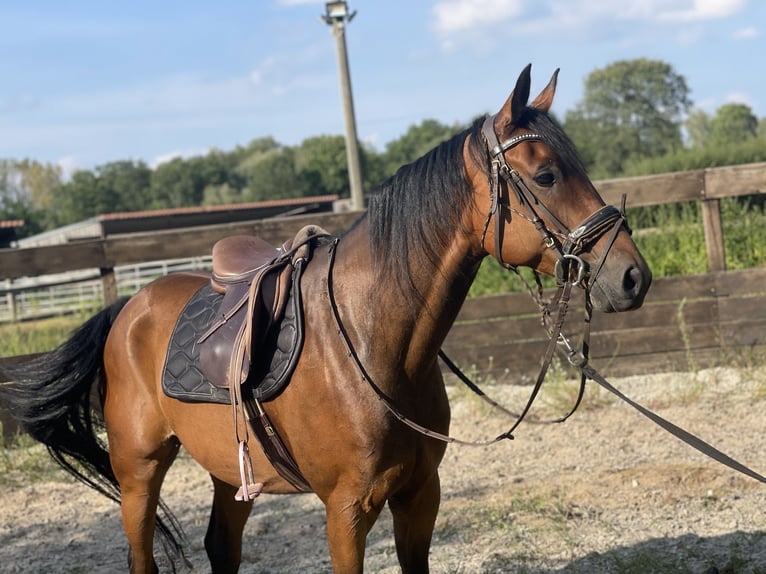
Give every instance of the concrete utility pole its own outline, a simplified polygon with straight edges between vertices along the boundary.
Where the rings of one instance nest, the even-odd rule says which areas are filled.
[[[345,36],[345,21],[350,22],[356,14],[356,10],[349,15],[346,1],[330,1],[326,3],[326,14],[322,16],[323,21],[332,27],[332,32],[335,37],[344,113],[346,150],[352,205],[355,210],[364,210],[364,202],[360,161],[351,85]]]

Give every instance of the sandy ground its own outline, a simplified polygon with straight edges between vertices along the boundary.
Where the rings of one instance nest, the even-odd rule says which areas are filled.
[[[488,448],[449,447],[441,467],[443,497],[431,552],[432,573],[670,572],[703,574],[766,573],[766,486],[715,463],[677,440],[625,405],[614,401],[591,384],[585,405],[568,422],[558,425],[523,424],[513,440]],[[126,571],[127,548],[116,505],[60,474],[58,478],[0,492],[0,573],[109,573]],[[622,391],[762,473],[766,471],[766,415],[766,369],[714,369],[694,373],[632,377],[613,381]],[[311,573],[330,571],[322,505],[313,495],[260,497],[256,504],[245,534],[245,555],[241,573]],[[202,544],[212,492],[208,476],[185,456],[173,468],[162,493],[189,535],[187,551],[195,573],[209,572]],[[451,388],[455,435],[468,438],[493,436],[506,429],[509,421],[492,413],[461,389]],[[366,572],[398,573],[389,514],[386,510],[368,537]],[[530,387],[495,384],[486,390],[516,409],[522,404]],[[543,396],[537,412],[557,410],[562,385],[556,384],[556,391]]]

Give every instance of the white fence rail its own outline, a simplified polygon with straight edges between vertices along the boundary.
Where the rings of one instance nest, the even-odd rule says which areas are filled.
[[[103,306],[104,299],[101,280],[97,269],[31,278],[26,278],[0,283],[0,323],[44,318],[54,316],[96,310]],[[211,257],[200,257],[148,262],[142,264],[116,267],[115,272],[119,296],[131,295],[156,278],[174,272],[196,270],[209,270],[211,265]]]

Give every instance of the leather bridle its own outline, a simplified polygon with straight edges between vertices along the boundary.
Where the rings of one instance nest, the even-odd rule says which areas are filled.
[[[534,387],[524,408],[510,429],[498,437],[513,438],[513,433],[527,415],[541,388],[558,345],[565,347],[568,361],[581,372],[579,392],[571,410],[562,417],[548,422],[559,423],[569,418],[578,408],[583,397],[586,379],[582,372],[588,361],[592,308],[590,292],[621,229],[630,232],[624,211],[625,201],[624,195],[621,209],[608,205],[603,206],[571,230],[542,203],[504,156],[507,151],[526,141],[545,141],[544,137],[532,132],[521,133],[500,143],[494,128],[495,116],[488,116],[482,127],[482,133],[488,148],[490,163],[490,208],[484,225],[481,242],[485,245],[486,235],[491,219],[495,217],[495,257],[502,266],[517,273],[525,284],[540,309],[549,340]],[[549,307],[542,299],[542,287],[536,272],[537,294],[533,291],[514,266],[504,261],[502,253],[504,230],[513,213],[531,222],[541,235],[545,246],[554,251],[556,258],[554,274],[558,288],[553,300],[558,308],[555,319],[551,320]],[[572,290],[575,285],[585,289],[585,317],[581,344],[579,350],[562,332]],[[608,233],[608,238],[593,272],[580,255]],[[510,201],[510,190],[512,190],[522,211],[512,208]],[[550,230],[540,213],[549,220],[556,230]]]
[[[624,198],[622,210],[607,204],[592,214],[571,231],[540,201],[521,176],[507,161],[504,153],[525,141],[545,141],[543,137],[535,133],[522,133],[500,143],[494,128],[494,116],[488,116],[482,127],[482,134],[487,144],[490,158],[490,194],[491,204],[484,226],[481,242],[485,245],[486,235],[491,219],[495,218],[495,257],[504,268],[514,270],[514,266],[504,261],[502,251],[505,223],[515,213],[531,222],[542,236],[544,245],[556,253],[555,277],[559,286],[568,281],[584,287],[595,281],[620,230],[624,226],[629,232],[624,211]],[[589,265],[579,256],[610,230],[611,234],[593,274],[590,278]],[[514,210],[510,202],[510,189],[514,192],[517,201],[523,211]],[[538,211],[557,229],[551,230]]]
[[[328,300],[340,336],[363,381],[367,383],[391,415],[420,434],[440,441],[471,446],[486,446],[514,437],[513,433],[528,413],[540,389],[557,346],[564,346],[568,360],[581,374],[579,394],[569,413],[558,419],[544,422],[556,423],[563,422],[576,411],[583,397],[586,379],[590,379],[693,448],[732,469],[766,484],[766,478],[702,440],[632,400],[609,383],[588,361],[588,354],[591,312],[590,291],[619,232],[624,227],[630,233],[625,216],[625,195],[620,209],[613,206],[604,206],[588,217],[571,232],[535,197],[518,172],[511,167],[504,156],[505,152],[524,141],[545,141],[542,137],[533,133],[520,134],[500,143],[493,129],[493,115],[484,121],[483,133],[488,145],[491,163],[491,206],[482,235],[483,247],[491,217],[495,217],[495,241],[496,257],[504,268],[518,272],[515,266],[503,262],[501,249],[505,218],[513,212],[531,221],[542,235],[545,245],[557,253],[556,275],[558,289],[553,301],[558,301],[558,315],[551,326],[547,305],[542,300],[542,287],[537,276],[538,291],[535,295],[527,285],[543,314],[543,321],[550,338],[536,383],[523,411],[517,414],[505,408],[489,397],[474,383],[440,349],[439,356],[446,364],[474,393],[493,407],[516,418],[510,429],[492,439],[481,441],[466,441],[425,427],[403,415],[391,399],[376,383],[366,369],[354,346],[341,318],[334,293],[333,270],[339,237],[330,244],[327,283]],[[571,290],[576,285],[585,289],[586,327],[579,349],[561,331],[567,310]],[[579,255],[611,229],[611,233],[593,274]],[[508,188],[513,189],[519,203],[526,213],[515,210],[510,204]],[[552,231],[539,216],[535,206],[559,229]],[[506,183],[506,190],[500,183],[501,175]]]

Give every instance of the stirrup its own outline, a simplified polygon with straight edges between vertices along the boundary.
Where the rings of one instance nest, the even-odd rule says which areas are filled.
[[[260,482],[255,483],[249,451],[246,441],[239,441],[239,458],[240,474],[242,485],[235,495],[235,500],[240,501],[249,501],[258,497],[263,490],[264,484]]]

